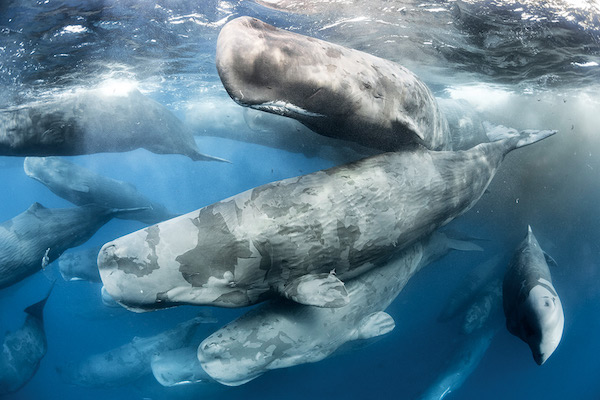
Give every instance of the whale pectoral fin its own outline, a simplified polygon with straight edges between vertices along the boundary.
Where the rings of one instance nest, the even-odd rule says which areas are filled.
[[[69,189],[78,192],[85,193],[89,193],[90,189],[91,188],[87,185],[80,183],[70,183],[69,185]]]
[[[551,256],[544,252],[543,252],[546,262],[550,268],[558,268],[558,264],[556,262]]]
[[[305,275],[295,279],[288,284],[280,291],[282,295],[291,300],[301,304],[309,305],[328,308],[336,308],[346,306],[349,302],[349,296],[343,282],[336,277],[334,273],[325,273],[321,274],[315,274]]]
[[[357,339],[368,339],[386,334],[392,331],[395,327],[395,321],[390,315],[382,311],[370,314],[361,321],[361,325],[358,329],[357,335]]]

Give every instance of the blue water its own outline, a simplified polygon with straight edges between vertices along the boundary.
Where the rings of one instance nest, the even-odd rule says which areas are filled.
[[[214,63],[216,37],[223,23],[240,15],[251,15],[281,27],[375,54],[409,67],[429,85],[437,96],[468,100],[486,120],[520,129],[558,129],[558,136],[508,155],[488,191],[473,209],[452,223],[452,227],[484,239],[482,255],[453,253],[416,275],[387,311],[396,320],[396,330],[367,347],[316,363],[272,371],[241,387],[232,388],[214,384],[163,389],[151,375],[129,385],[115,388],[81,388],[62,382],[55,367],[125,344],[137,336],[150,336],[196,315],[198,308],[188,306],[141,314],[102,305],[98,283],[63,281],[56,264],[0,292],[0,333],[20,327],[26,315],[21,310],[43,297],[54,278],[57,282],[44,311],[48,350],[35,376],[25,387],[5,399],[225,399],[359,399],[364,398],[413,399],[423,392],[439,373],[461,339],[457,322],[441,323],[436,320],[449,295],[467,273],[494,253],[512,251],[531,224],[541,245],[559,263],[552,276],[565,310],[565,328],[561,344],[545,365],[536,366],[526,345],[501,327],[477,369],[449,399],[600,399],[600,244],[600,65],[600,6],[593,2],[440,1],[424,2],[372,1],[361,5],[306,2],[311,6],[273,9],[251,1],[196,1],[170,0],[151,2],[130,0],[66,1],[15,1],[0,1],[0,108],[51,98],[62,91],[93,86],[109,79],[125,79],[194,128],[202,152],[232,160],[232,164],[192,161],[182,155],[158,155],[142,150],[116,154],[95,154],[67,158],[103,175],[133,183],[142,193],[176,213],[186,213],[259,185],[333,166],[333,161],[223,138],[226,129],[238,129],[236,118],[223,104],[235,106],[222,88]],[[20,157],[0,157],[0,221],[9,220],[37,201],[50,208],[72,206],[24,174]],[[114,219],[98,231],[82,248],[96,246],[145,226],[139,222]],[[219,322],[200,327],[205,337],[246,310],[210,309]],[[211,115],[200,115],[209,104],[219,105]]]

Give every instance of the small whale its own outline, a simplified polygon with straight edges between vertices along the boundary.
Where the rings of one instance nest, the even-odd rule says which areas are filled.
[[[444,308],[438,317],[438,321],[442,322],[446,322],[465,312],[465,309],[472,304],[475,298],[480,297],[481,293],[491,289],[489,286],[491,280],[501,279],[499,266],[501,261],[501,255],[498,254],[473,268],[464,278],[459,286],[454,290],[446,303]],[[502,287],[499,283],[498,287]]]
[[[128,183],[102,176],[86,168],[67,161],[59,157],[26,157],[24,163],[24,170],[27,175],[43,184],[55,194],[76,205],[82,206],[88,204],[95,204],[101,206],[120,209],[146,207],[146,210],[134,212],[129,214],[121,213],[116,217],[120,218],[137,220],[147,224],[152,224],[177,216],[171,213],[162,205],[152,202],[137,191],[135,187]]]
[[[52,289],[52,286],[44,299],[28,307],[24,310],[27,316],[23,326],[14,332],[8,333],[5,337],[0,355],[0,396],[18,391],[22,387],[34,376],[39,367],[41,359],[45,356],[47,349],[47,342],[44,327],[43,314],[43,310]]]
[[[562,337],[564,325],[564,315],[561,301],[553,285],[548,263],[555,264],[554,260],[542,250],[530,227],[528,227],[528,232],[525,238],[516,249],[506,271],[502,285],[503,307],[508,331],[522,340],[529,345],[534,359],[538,365],[542,365],[556,349]]]
[[[469,210],[485,192],[506,154],[514,149],[539,141],[551,135],[556,131],[524,131],[493,142],[482,144],[465,151],[431,151],[421,147],[413,150],[380,154],[349,164],[260,186],[203,208],[119,238],[104,245],[98,257],[100,275],[107,291],[116,301],[134,311],[152,310],[183,304],[242,307],[279,295],[303,304],[325,307],[338,307],[348,304],[349,298],[342,280],[351,279],[388,260],[398,252]]]
[[[465,338],[456,346],[446,364],[436,379],[418,399],[421,400],[440,400],[446,398],[446,396],[460,388],[467,379],[476,369],[489,347],[498,330],[496,326],[486,326],[469,335]]]
[[[198,347],[198,358],[205,371],[218,382],[230,386],[238,386],[256,378],[270,370],[319,361],[329,356],[347,344],[381,336],[393,330],[395,326],[393,318],[384,311],[403,289],[414,274],[452,250],[481,251],[480,247],[465,241],[453,239],[441,232],[435,232],[427,238],[416,243],[403,251],[393,260],[350,281],[346,284],[350,299],[349,304],[339,308],[323,308],[303,305],[279,299],[262,304],[207,337]]]
[[[228,22],[222,29],[217,40],[216,63],[218,73],[225,88],[234,101],[241,105],[296,119],[321,135],[352,141],[361,145],[385,151],[395,151],[418,143],[431,150],[447,150],[452,146],[448,126],[431,91],[416,75],[396,63],[365,53],[321,40],[279,29],[255,18],[241,17]]]
[[[0,224],[0,289],[5,288],[33,274],[55,260],[67,249],[78,246],[86,242],[95,232],[116,215],[120,213],[137,211],[134,209],[109,209],[93,205],[72,208],[58,209],[47,209],[39,203],[35,203],[24,212],[11,219]]]
[[[444,322],[459,316],[461,323],[461,338],[458,343],[452,346],[453,350],[442,369],[433,382],[419,398],[421,400],[437,400],[445,398],[448,394],[457,391],[475,370],[484,356],[492,341],[502,324],[502,317],[501,304],[502,300],[501,285],[501,278],[496,268],[500,261],[500,256],[498,255],[477,266],[456,289],[442,314]]]
[[[65,382],[79,386],[94,387],[105,387],[120,386],[134,381],[151,372],[151,360],[154,354],[187,346],[195,334],[197,327],[204,322],[202,318],[195,318],[178,325],[172,329],[150,337],[137,337],[131,342],[103,353],[93,355],[77,363],[72,363],[56,369]]]
[[[94,89],[81,89],[58,95],[51,100],[35,102],[7,109],[0,110],[0,155],[11,156],[32,156],[79,155],[106,152],[122,152],[143,148],[158,154],[183,154],[194,160],[211,161],[226,161],[225,160],[200,153],[192,134],[179,119],[163,106],[140,93],[137,89],[115,82],[108,82]]]

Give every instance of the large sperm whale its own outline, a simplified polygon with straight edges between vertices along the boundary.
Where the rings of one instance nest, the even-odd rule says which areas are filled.
[[[470,209],[485,191],[508,152],[551,136],[555,131],[525,131],[463,151],[436,152],[420,148],[409,151],[381,154],[349,164],[260,186],[203,208],[119,238],[104,245],[99,254],[98,267],[106,290],[116,301],[133,310],[149,310],[183,304],[241,307],[257,303],[275,295],[281,295],[299,303],[324,307],[339,307],[349,303],[348,295],[342,280],[355,277],[392,257],[398,252]]]
[[[471,243],[454,239],[437,232],[406,249],[386,265],[374,269],[347,283],[347,289],[350,295],[350,303],[340,308],[324,308],[302,305],[279,299],[260,305],[217,331],[205,339],[198,348],[198,358],[205,371],[218,382],[231,386],[241,385],[270,370],[319,361],[332,354],[345,344],[356,340],[374,338],[390,332],[396,326],[393,318],[384,311],[402,290],[414,274],[454,249],[476,251],[482,249]]]
[[[419,143],[432,150],[450,149],[451,143],[448,126],[430,90],[416,75],[396,63],[365,53],[321,40],[279,29],[254,18],[240,17],[227,23],[220,32],[217,42],[216,64],[219,75],[227,92],[238,104],[297,119],[314,131],[323,135],[348,140],[385,151],[394,151],[412,144]]]

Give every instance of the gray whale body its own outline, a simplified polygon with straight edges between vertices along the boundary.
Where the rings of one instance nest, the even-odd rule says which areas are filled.
[[[321,40],[282,30],[251,17],[241,17],[227,23],[222,29],[217,40],[216,64],[219,75],[229,95],[239,104],[296,119],[319,134],[355,142],[362,145],[386,151],[395,151],[417,142],[432,150],[450,149],[451,143],[446,120],[438,108],[435,98],[426,85],[411,72],[398,64],[355,50]]]
[[[260,305],[207,337],[198,347],[198,358],[205,371],[218,382],[230,386],[241,385],[271,370],[319,361],[331,355],[347,344],[358,340],[362,341],[383,335],[394,329],[395,323],[392,317],[383,311],[387,308],[417,272],[454,249],[476,251],[482,249],[470,243],[450,238],[443,233],[436,232],[404,250],[387,264],[371,270],[347,283],[350,300],[349,304],[339,308],[323,308],[291,303],[284,299],[277,299]]]
[[[153,336],[145,337],[135,337],[132,341],[114,349],[101,353],[92,355],[76,363],[70,363],[56,368],[63,381],[79,386],[90,387],[111,387],[124,385],[134,381],[151,372],[151,361],[154,354],[176,349],[187,346],[194,335],[198,326],[203,323],[203,319],[199,317],[179,324],[173,328]]]
[[[200,153],[192,134],[175,115],[158,103],[141,94],[136,88],[125,91],[101,87],[96,89],[80,90],[57,96],[50,100],[31,103],[8,109],[0,110],[0,155],[11,156],[26,156],[79,155],[106,152],[123,152],[143,148],[158,154],[183,154],[194,160],[225,160]]]
[[[43,184],[55,194],[76,205],[82,206],[88,204],[94,204],[105,207],[122,209],[143,207],[147,209],[129,213],[121,213],[115,217],[119,218],[136,220],[149,224],[156,223],[177,216],[171,213],[162,205],[151,201],[143,195],[131,184],[100,175],[86,168],[67,161],[59,157],[27,157],[24,162],[24,170],[27,175]]]
[[[303,304],[337,308],[348,303],[348,294],[341,280],[351,279],[388,260],[398,252],[470,209],[482,195],[508,152],[552,135],[555,131],[525,131],[495,142],[482,144],[466,151],[437,152],[422,149],[377,155],[354,163],[264,185],[192,212],[127,235],[104,245],[98,256],[98,266],[106,291],[118,302],[135,311],[149,310],[184,304],[242,307],[279,295]]]
[[[134,210],[123,210],[109,209],[93,205],[61,209],[47,209],[39,203],[35,203],[24,212],[11,219],[0,224],[0,289],[7,287],[33,274],[54,261],[67,249],[78,246],[86,242],[95,232],[116,215],[122,212],[129,212]]]

